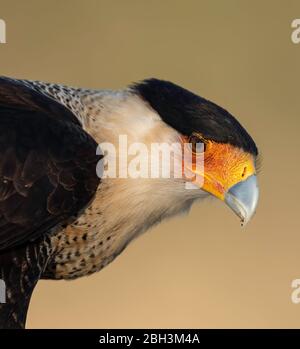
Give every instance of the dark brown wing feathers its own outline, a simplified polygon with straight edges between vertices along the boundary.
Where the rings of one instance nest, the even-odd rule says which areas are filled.
[[[92,198],[100,181],[96,174],[96,165],[99,158],[96,154],[97,143],[82,129],[76,117],[66,108],[55,101],[13,80],[0,77],[0,253],[4,250],[41,236],[57,224],[74,216],[88,204]]]

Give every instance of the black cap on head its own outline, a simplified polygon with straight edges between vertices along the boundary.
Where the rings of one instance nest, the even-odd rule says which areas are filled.
[[[132,86],[133,91],[141,96],[160,116],[162,120],[182,134],[189,136],[194,132],[198,132],[208,139],[221,143],[228,143],[240,148],[254,155],[258,154],[257,148],[252,138],[236,119],[227,111],[214,103],[203,98],[173,83],[167,81],[156,79],[148,79],[136,84]]]

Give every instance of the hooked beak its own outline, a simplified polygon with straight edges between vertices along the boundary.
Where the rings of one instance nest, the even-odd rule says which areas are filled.
[[[224,201],[239,217],[241,220],[242,226],[245,226],[254,214],[257,206],[259,196],[259,192],[257,180],[257,175],[251,175],[244,181],[239,182],[231,187],[226,193]]]

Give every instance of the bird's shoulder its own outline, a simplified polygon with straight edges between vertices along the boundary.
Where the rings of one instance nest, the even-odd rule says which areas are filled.
[[[77,216],[80,211],[84,209],[93,198],[100,181],[96,173],[96,165],[100,158],[96,154],[97,145],[94,139],[83,130],[79,121],[72,111],[57,101],[34,89],[21,81],[0,77],[0,252],[6,249],[37,238],[60,223]]]

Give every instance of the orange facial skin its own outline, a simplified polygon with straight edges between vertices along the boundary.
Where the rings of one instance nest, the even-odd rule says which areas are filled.
[[[197,184],[197,176],[201,178],[199,187],[220,199],[223,200],[228,189],[237,183],[245,180],[251,175],[255,174],[255,164],[253,155],[246,152],[241,149],[235,147],[230,144],[218,143],[212,141],[202,140],[205,144],[205,152],[201,154],[194,153],[192,147],[190,147],[191,152],[193,152],[193,159],[192,163],[184,163],[183,166],[197,175],[194,184]],[[196,169],[195,162],[198,156],[204,156],[204,171]],[[189,143],[188,139],[184,138],[182,142]]]

